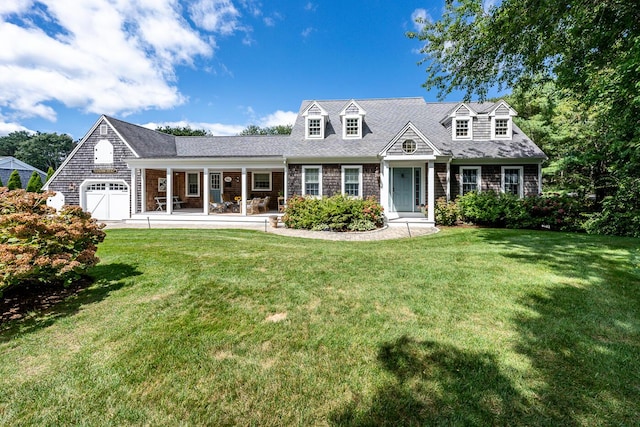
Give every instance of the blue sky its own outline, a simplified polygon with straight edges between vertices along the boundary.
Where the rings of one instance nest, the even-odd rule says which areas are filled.
[[[66,133],[79,140],[102,113],[152,128],[166,125],[208,129],[216,135],[236,134],[250,124],[262,126],[291,123],[303,99],[346,99],[423,96],[427,101],[436,101],[436,92],[428,92],[421,86],[425,78],[424,67],[418,66],[420,42],[405,37],[406,32],[415,28],[413,19],[419,15],[438,19],[445,0],[413,1],[374,0],[360,1],[144,0],[1,0],[0,6],[0,136],[18,130]],[[452,94],[446,99],[459,100],[463,94]]]

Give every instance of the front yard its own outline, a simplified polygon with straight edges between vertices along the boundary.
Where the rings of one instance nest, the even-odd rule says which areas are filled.
[[[77,296],[43,313],[33,313],[25,319],[0,324],[0,425],[378,425],[634,425],[640,420],[640,240],[545,232],[484,229],[447,229],[436,235],[382,242],[335,242],[298,239],[251,231],[227,230],[123,230],[110,230],[98,253],[103,262],[92,270],[96,282]]]

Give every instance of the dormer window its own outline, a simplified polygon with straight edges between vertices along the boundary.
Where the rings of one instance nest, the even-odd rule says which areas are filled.
[[[512,118],[518,114],[504,101],[499,101],[489,114],[491,118],[491,139],[512,139]]]
[[[356,101],[352,99],[340,113],[343,131],[343,139],[361,139],[363,135],[363,119],[366,113]]]
[[[323,139],[325,135],[325,125],[327,121],[328,114],[317,102],[313,102],[303,113],[305,120],[305,137],[308,139]]]
[[[460,140],[465,139],[472,139],[472,125],[471,118],[454,118],[453,123],[454,139]]]

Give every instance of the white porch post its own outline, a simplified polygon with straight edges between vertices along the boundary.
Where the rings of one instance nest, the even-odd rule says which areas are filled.
[[[166,193],[166,214],[171,216],[173,209],[173,168],[167,168],[166,173],[167,186]]]
[[[205,166],[203,174],[203,201],[204,215],[208,215],[209,213],[210,191],[209,192],[210,184],[209,169]]]
[[[428,208],[427,212],[428,214],[427,218],[429,222],[435,222],[435,208],[435,172],[434,161],[429,161],[428,164]]]
[[[247,215],[247,211],[246,207],[248,199],[247,184],[247,172],[246,167],[242,167],[241,180],[241,198],[242,196],[241,205],[241,213],[244,217],[245,216]]]
[[[380,177],[380,204],[382,205],[388,218],[390,212],[389,193],[388,183],[389,181],[389,165],[388,161],[382,161]]]
[[[451,164],[451,159],[449,159],[446,164],[446,198],[448,203],[451,199],[451,184],[450,175],[451,169],[450,162]]]
[[[141,177],[140,181],[141,185],[141,213],[145,212],[147,210],[147,206],[146,199],[147,201],[146,182],[146,169],[142,168],[141,170],[140,168]]]
[[[284,183],[283,194],[285,198],[285,203],[288,196],[288,165],[286,159],[284,162]]]
[[[131,206],[130,213],[129,217],[133,216],[132,215],[137,213],[137,196],[136,198],[137,190],[136,169],[135,167],[131,169],[131,181],[130,194]]]

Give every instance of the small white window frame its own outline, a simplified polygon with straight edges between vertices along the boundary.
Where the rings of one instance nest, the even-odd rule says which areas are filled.
[[[99,127],[99,133],[102,137],[103,136],[108,134],[108,128],[106,124],[101,124]]]
[[[363,197],[363,178],[362,169],[363,169],[361,165],[342,165],[341,170],[341,188],[342,194],[347,195],[346,188],[346,169],[358,169],[358,194],[354,196],[355,195],[349,195],[350,197],[361,198]]]
[[[477,181],[476,186],[477,188],[476,190],[479,194],[482,190],[481,186],[482,180],[481,176],[482,170],[481,166],[461,166],[459,173],[459,192],[460,196],[464,196],[463,187],[464,181],[463,183],[464,170],[477,170]]]
[[[501,166],[501,192],[506,194],[505,181],[505,169],[518,169],[518,178],[519,182],[518,195],[519,199],[524,197],[524,170],[523,166]]]
[[[491,119],[491,139],[498,140],[512,140],[512,118],[509,116],[492,116]],[[496,120],[507,120],[507,135],[496,135]]]
[[[306,165],[302,167],[302,187],[301,189],[302,195],[307,196],[321,198],[323,194],[322,177],[322,165]],[[318,195],[311,195],[307,194],[306,189],[306,171],[310,169],[318,169],[319,173],[318,174]]]
[[[343,118],[343,139],[362,139],[362,115],[345,115]],[[347,120],[357,120],[357,134],[347,134]]]
[[[186,197],[200,197],[201,192],[200,173],[198,172],[186,172],[185,175],[185,189]],[[197,182],[197,193],[190,193],[189,182],[189,177],[194,175],[197,177],[196,184]]]
[[[253,171],[252,174],[251,185],[252,183],[252,191],[263,192],[268,192],[272,191],[272,172],[270,171]],[[268,178],[269,183],[268,188],[257,188],[255,184],[256,184],[256,175],[264,175],[268,175],[269,179]]]
[[[325,121],[323,116],[319,115],[314,115],[305,117],[305,133],[306,139],[323,139],[325,132]],[[320,125],[320,131],[319,135],[310,135],[310,122],[313,120],[318,120]]]
[[[464,117],[456,117],[452,119],[452,140],[473,140],[473,117],[469,116]],[[457,132],[456,131],[458,122],[462,122],[467,120],[468,124],[468,131],[467,136],[461,137],[457,136]]]

